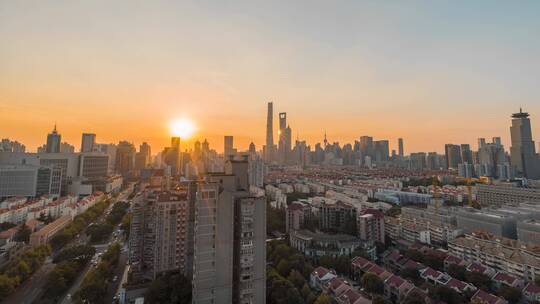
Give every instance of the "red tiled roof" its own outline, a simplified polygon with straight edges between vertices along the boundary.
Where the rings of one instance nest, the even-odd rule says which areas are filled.
[[[477,299],[484,303],[490,304],[503,303],[507,303],[504,300],[496,296],[486,292],[482,290],[478,290],[472,297],[471,300]]]
[[[384,213],[377,209],[369,208],[362,211],[362,214],[370,214],[379,219],[383,219],[384,217]]]
[[[389,254],[386,257],[387,260],[393,261],[395,262],[401,258],[403,256],[399,253],[400,252],[396,250],[394,251],[393,251]]]
[[[361,268],[365,267],[367,263],[370,263],[369,260],[366,259],[362,257],[358,256],[356,256],[351,260],[351,264],[353,267],[357,267]]]
[[[327,268],[320,266],[313,271],[313,275],[314,274],[320,279],[325,276],[328,272],[331,272]]]
[[[442,273],[429,267],[428,267],[422,272],[422,276],[426,277],[435,278],[433,279],[439,278],[442,274]]]
[[[445,260],[446,262],[454,264],[458,264],[462,263],[463,259],[459,257],[452,255],[448,255]]]
[[[410,259],[405,263],[403,265],[404,268],[419,269],[421,268],[422,264],[419,263],[411,259]]]
[[[526,292],[534,294],[539,294],[540,292],[540,286],[536,285],[532,283],[528,283],[524,289],[523,288],[523,292]]]
[[[511,285],[518,280],[517,278],[509,274],[503,272],[499,272],[493,277],[493,281],[494,280],[507,283],[509,285]]]
[[[484,273],[486,271],[487,267],[479,263],[473,262],[468,266],[468,270],[474,272]]]
[[[396,275],[393,275],[385,281],[385,285],[386,284],[392,287],[398,288],[406,281],[400,277]]]
[[[376,274],[376,275],[380,275],[385,272],[385,270],[379,266],[372,263],[370,263],[371,265],[371,267],[367,267],[366,265],[366,272],[370,272]]]

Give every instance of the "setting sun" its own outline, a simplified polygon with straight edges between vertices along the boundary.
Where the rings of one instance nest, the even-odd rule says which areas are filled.
[[[170,125],[170,132],[171,132],[173,136],[177,136],[182,138],[183,139],[187,139],[196,131],[196,127],[193,121],[190,120],[185,118],[181,118],[183,119],[177,119],[171,122]]]

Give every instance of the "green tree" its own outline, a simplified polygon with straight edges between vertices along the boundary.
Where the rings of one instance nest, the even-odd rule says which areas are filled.
[[[324,293],[321,293],[317,299],[314,303],[315,304],[331,304],[331,301],[329,296]]]
[[[319,265],[324,266],[322,267],[334,269],[336,268],[336,261],[332,256],[328,256],[324,255],[326,256],[321,256],[319,259]]]
[[[423,263],[426,265],[430,267],[440,271],[444,271],[444,263],[443,259],[440,258],[430,254],[427,254],[424,256]]]
[[[289,261],[285,259],[282,259],[278,264],[276,268],[280,275],[284,277],[287,277],[291,271],[291,266]]]
[[[399,275],[405,279],[407,279],[411,281],[416,285],[417,285],[421,284],[421,280],[422,282],[418,269],[414,268],[405,268],[400,271]]]
[[[317,297],[312,291],[305,299],[306,304],[313,304],[317,299]]]
[[[417,291],[413,290],[408,294],[402,302],[404,304],[425,304],[425,296],[421,293]]]
[[[464,266],[454,264],[450,264],[448,268],[448,274],[454,278],[464,281],[466,279],[465,276],[467,270],[466,269]]]
[[[409,249],[404,252],[404,254],[405,256],[417,262],[423,263],[424,261],[424,254],[417,250],[411,249]]]
[[[388,304],[388,302],[381,296],[377,295],[372,298],[372,304]]]
[[[191,293],[192,288],[190,280],[178,273],[166,273],[152,282],[145,296],[145,300],[150,304],[155,303],[186,304],[191,303],[192,294]]]
[[[401,208],[402,207],[395,205],[393,206],[385,212],[385,216],[394,217],[396,217],[401,214]]]
[[[384,284],[380,277],[373,273],[368,272],[363,275],[360,280],[361,285],[367,293],[372,294],[377,294],[382,295],[384,292]]]
[[[14,236],[14,241],[28,243],[29,241],[30,236],[32,232],[24,222]]]
[[[286,232],[285,225],[286,225],[285,216],[286,218],[285,209],[281,209],[273,208],[268,202],[267,207],[267,234],[271,235],[275,232],[284,233]]]
[[[4,223],[0,223],[0,232],[10,229],[16,226],[17,225],[12,223],[6,222],[2,222]]]
[[[445,302],[448,304],[460,304],[465,302],[465,301],[461,296],[461,295],[454,290],[450,288],[443,285],[437,285],[429,289],[429,293],[430,297],[440,302]]]
[[[303,276],[299,271],[293,269],[289,274],[287,278],[296,288],[300,290],[304,285],[305,285],[306,281]]]
[[[497,294],[507,300],[509,303],[514,304],[519,302],[522,296],[522,292],[518,289],[504,285],[498,289]]]
[[[128,213],[124,215],[122,219],[122,223],[121,228],[124,232],[125,237],[128,238],[130,233],[130,227],[131,223],[132,215],[131,213]]]
[[[8,276],[4,274],[0,274],[0,301],[6,298],[6,297],[14,292],[16,287],[16,281]]]
[[[304,283],[304,284],[301,290],[301,294],[303,298],[307,299],[312,292],[311,289],[307,283]]]
[[[82,262],[86,262],[91,259],[94,255],[96,250],[93,246],[87,245],[77,245],[62,249],[54,258],[53,263],[57,263],[68,260],[77,260]]]
[[[114,228],[110,223],[105,223],[103,224],[93,225],[87,228],[86,233],[90,236],[91,242],[95,243],[98,242],[102,242],[106,240],[111,234]]]
[[[492,284],[491,279],[487,276],[481,273],[475,272],[471,272],[467,271],[465,274],[465,280],[470,283],[479,288],[485,291],[489,291],[490,290],[491,282]]]
[[[281,277],[276,278],[271,281],[270,290],[267,300],[268,303],[284,303],[282,304],[288,303],[303,304],[304,302],[300,293],[294,286],[291,282]]]

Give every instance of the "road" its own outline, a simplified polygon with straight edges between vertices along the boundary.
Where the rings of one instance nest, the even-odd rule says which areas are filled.
[[[45,284],[47,276],[49,273],[55,266],[49,258],[47,260],[38,271],[37,271],[27,280],[23,284],[19,286],[15,293],[14,293],[9,297],[5,299],[2,303],[11,304],[30,304],[34,302],[38,297],[41,293],[41,291]]]
[[[82,283],[82,282],[90,270],[94,268],[95,267],[91,264],[93,263],[88,263],[88,264],[81,273],[72,286],[65,294],[63,298],[59,303],[64,304],[68,304],[72,303],[71,298],[71,297],[79,288]],[[105,252],[108,246],[109,245],[105,244],[103,245],[98,245],[94,246],[96,249],[96,254],[103,253]]]
[[[48,275],[55,267],[50,256],[41,267],[40,269],[35,272],[32,276],[21,285],[17,289],[14,293],[3,301],[2,304],[29,304],[36,303],[43,290]],[[119,195],[110,205],[104,214],[100,217],[99,221],[103,221],[116,201],[126,200],[129,195],[129,191],[122,191]],[[83,244],[88,241],[88,237],[83,233],[81,233],[80,237],[72,242],[70,245],[77,244]],[[85,273],[88,271],[85,268]]]
[[[72,297],[78,290],[84,279],[88,273],[94,266],[90,263],[79,276],[68,291],[64,295],[61,301],[58,302],[61,304],[69,304],[73,303]],[[108,241],[103,244],[95,245],[94,246],[96,249],[96,254],[105,252],[108,247],[114,240],[118,240],[123,248],[123,239],[119,237],[118,239],[113,239],[111,234]],[[122,273],[125,266],[127,257],[122,251],[120,258],[118,268],[123,267],[115,270],[115,274],[120,278],[122,274],[118,275],[119,272]],[[115,288],[107,297],[104,303],[111,303],[114,295]],[[129,193],[125,194],[124,192],[118,196],[117,201],[127,200]],[[111,204],[109,209],[105,212],[103,217],[100,221],[104,220],[106,214],[108,214],[112,208],[113,204]],[[115,227],[113,234],[118,232],[118,227]]]

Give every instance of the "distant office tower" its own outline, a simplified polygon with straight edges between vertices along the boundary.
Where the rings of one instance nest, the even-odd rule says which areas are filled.
[[[249,193],[248,170],[248,159],[241,161],[226,160],[225,173],[210,174],[205,182],[201,182],[198,187],[195,217],[195,235],[192,303],[197,304],[266,303],[266,204],[265,197],[255,197]]]
[[[117,148],[115,144],[96,144],[95,147],[96,152],[99,152],[107,154],[109,156],[108,171],[109,174],[113,174],[115,172],[116,160],[116,154]]]
[[[501,138],[499,137],[493,137],[492,139],[492,143],[498,145],[502,145],[501,140]]]
[[[287,114],[284,112],[279,113],[279,143],[278,150],[279,152],[278,159],[281,164],[286,164],[290,162],[290,155],[292,147],[292,135],[291,129],[287,124]]]
[[[472,165],[473,161],[473,158],[472,151],[469,144],[461,144],[461,163],[467,163]]]
[[[512,114],[512,126],[510,127],[511,137],[511,146],[510,151],[512,164],[516,169],[518,175],[521,176],[532,179],[536,179],[540,178],[540,168],[538,156],[536,153],[535,143],[532,139],[532,134],[530,121],[528,113],[524,112],[520,109],[520,112]]]
[[[171,147],[167,147],[163,149],[162,156],[164,164],[170,167],[172,175],[176,175],[181,174],[181,163],[180,142],[180,137],[171,137]]]
[[[193,155],[193,158],[195,161],[200,160],[202,153],[201,146],[201,142],[198,140],[196,140],[194,144],[194,147],[192,155]]]
[[[150,163],[151,159],[151,147],[148,143],[144,142],[140,145],[140,146],[139,150],[142,155],[144,155],[145,159],[145,164],[147,165]]]
[[[458,165],[458,173],[460,177],[469,178],[470,178],[474,177],[473,170],[473,165],[469,163],[465,162]]]
[[[75,153],[75,147],[66,142],[64,142],[60,144],[60,153]]]
[[[136,151],[134,145],[126,141],[120,141],[117,147],[116,156],[116,171],[120,174],[124,176],[130,175],[134,168],[135,155]]]
[[[233,156],[237,153],[234,152],[236,152],[234,148],[234,140],[233,136],[224,136],[224,155],[226,158],[232,156]]]
[[[79,176],[90,178],[102,178],[107,176],[108,172],[108,160],[109,156],[107,154],[99,153],[81,153],[79,159]]]
[[[457,169],[459,164],[461,163],[461,149],[459,145],[450,144],[446,144],[445,147],[446,164],[448,169]]]
[[[285,112],[281,112],[280,114],[279,112],[279,125],[280,131],[284,130],[286,128],[287,124],[286,119],[287,121],[287,114]]]
[[[486,139],[484,138],[479,138],[478,141],[478,149],[481,149],[486,143]]]
[[[59,153],[60,151],[61,139],[61,135],[57,132],[56,123],[53,130],[53,131],[47,135],[46,152],[49,153]]]
[[[204,154],[208,154],[210,151],[209,142],[205,139],[202,144],[202,148],[201,146],[202,152]]]
[[[499,166],[506,163],[504,147],[500,143],[500,139],[494,138],[492,143],[484,143],[482,147],[478,150],[478,157],[477,174],[478,176],[499,177]]]
[[[171,140],[171,148],[175,149],[179,151],[180,151],[180,147],[181,139],[180,137],[172,137]]]
[[[426,166],[427,164],[427,169],[432,170],[439,170],[446,165],[445,160],[444,162],[443,157],[435,152],[429,152],[427,155]]]
[[[428,168],[427,162],[427,158],[426,153],[422,152],[417,152],[419,153],[411,153],[409,159],[409,165],[410,169],[419,170],[423,170]],[[429,168],[432,169],[434,168]]]
[[[404,145],[403,138],[399,138],[398,141],[398,156],[401,158],[405,157],[404,156]]]
[[[381,140],[379,141],[374,141],[374,150],[375,161],[380,162],[388,161],[389,159],[389,141],[387,140]]]
[[[304,167],[313,161],[316,162],[316,152],[311,153],[310,148],[307,144],[306,141],[301,141],[297,140],[295,146],[295,147],[292,152],[294,160],[296,164],[301,166]],[[312,159],[311,154],[313,154],[313,158]],[[357,160],[356,165],[358,165],[358,161]]]
[[[256,152],[256,147],[254,143],[252,141],[249,146],[249,150],[248,150],[250,155],[254,155],[258,152]]]
[[[42,195],[46,195],[59,196],[61,172],[59,168],[29,165],[0,165],[0,200],[4,198],[17,196],[32,197],[38,197]]]
[[[273,129],[273,103],[269,101],[268,105],[267,116],[266,138],[266,144],[264,148],[264,154],[265,160],[269,162],[273,160],[274,154],[274,150]]]
[[[12,141],[6,138],[5,138],[1,140],[0,145],[0,152],[7,152],[20,153],[24,153],[26,148],[25,145],[20,143],[16,141]]]
[[[373,138],[369,136],[364,136],[360,137],[360,152],[362,157],[364,158],[367,156],[373,158],[374,155]]]
[[[96,135],[92,133],[83,133],[82,135],[81,152],[92,152],[94,149]]]

